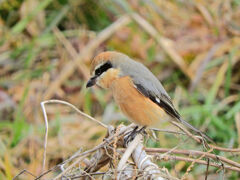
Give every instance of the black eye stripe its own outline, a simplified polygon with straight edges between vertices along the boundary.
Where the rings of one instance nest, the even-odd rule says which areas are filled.
[[[101,66],[95,70],[95,75],[99,76],[104,72],[113,67],[112,66],[112,65],[110,61],[108,61]]]
[[[95,73],[96,75],[100,75],[101,74],[101,70],[99,68],[97,69],[96,69]]]

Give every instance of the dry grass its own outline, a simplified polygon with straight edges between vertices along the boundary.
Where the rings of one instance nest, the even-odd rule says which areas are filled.
[[[44,144],[45,126],[40,105],[42,101],[54,98],[64,100],[73,104],[79,109],[104,123],[116,125],[120,122],[127,123],[126,119],[121,115],[112,100],[110,93],[97,88],[87,91],[85,85],[88,74],[90,61],[94,55],[108,49],[113,49],[125,53],[148,66],[152,71],[163,83],[183,117],[195,126],[206,132],[220,146],[228,149],[239,148],[240,74],[239,70],[240,62],[240,26],[239,22],[240,14],[240,4],[238,0],[175,1],[139,0],[122,1],[114,0],[95,1],[29,0],[22,1],[16,0],[0,1],[0,130],[0,179],[11,179],[21,171],[25,169],[37,176],[41,173]],[[70,157],[80,149],[84,151],[93,148],[101,143],[106,134],[106,129],[84,118],[68,107],[61,105],[47,105],[47,111],[49,123],[49,132],[45,168],[50,169]],[[203,151],[202,146],[192,141],[185,142],[186,136],[163,132],[157,133],[158,142],[151,138],[143,145],[155,148],[159,147],[171,149],[177,145],[179,149]],[[169,157],[170,161],[158,163],[159,167],[166,167],[172,176],[181,178],[188,171],[187,179],[202,179],[206,177],[206,167],[195,163],[191,171],[186,170],[190,165],[186,160]],[[214,179],[239,179],[239,173],[227,169],[219,171],[210,166],[207,177]],[[214,150],[214,154],[239,162],[239,152],[231,153],[219,150]],[[24,173],[18,178],[23,179],[35,179],[30,175]],[[166,125],[165,129],[173,130],[171,126]],[[60,174],[59,170],[52,174]]]

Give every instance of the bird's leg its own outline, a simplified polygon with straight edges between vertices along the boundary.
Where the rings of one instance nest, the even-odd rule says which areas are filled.
[[[124,144],[126,144],[130,142],[135,138],[137,134],[141,133],[146,134],[146,130],[145,132],[146,126],[141,127],[138,131],[137,128],[138,130],[138,126],[136,126],[131,132],[129,135],[124,138]]]
[[[139,126],[135,126],[133,130],[129,132],[129,133],[124,139],[124,144],[128,144],[130,142],[135,138],[138,127]]]
[[[135,126],[132,132],[136,132],[138,128],[138,126]]]
[[[144,126],[140,128],[137,132],[138,133],[143,133],[143,135],[146,135],[147,134],[145,130],[146,130],[146,126]]]

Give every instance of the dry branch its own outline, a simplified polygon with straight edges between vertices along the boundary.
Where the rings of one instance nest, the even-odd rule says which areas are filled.
[[[109,133],[109,137],[117,137],[117,148],[121,148],[124,146],[126,147],[126,151],[122,154],[113,155],[118,151],[114,150],[113,142],[110,141],[109,138],[106,139],[109,144],[97,150],[97,151],[92,157],[89,164],[83,169],[90,174],[97,171],[102,167],[106,165],[109,161],[112,162],[116,160],[112,158],[114,157],[121,158],[118,164],[117,170],[117,179],[124,179],[135,176],[141,176],[148,177],[151,179],[157,179],[161,180],[166,179],[176,179],[171,177],[165,173],[161,171],[157,165],[153,163],[145,151],[142,142],[142,135],[137,134],[133,141],[128,144],[124,144],[124,140],[129,134],[132,129],[133,128],[122,126],[119,128],[119,132],[113,131],[110,127]],[[112,173],[112,176],[116,175],[114,172],[116,170],[111,170],[108,175]],[[132,156],[134,164],[130,164],[129,159]],[[124,132],[123,136],[120,135]]]
[[[44,171],[46,159],[47,139],[48,141],[48,120],[47,113],[45,108],[45,104],[51,103],[55,103],[62,104],[66,105],[72,108],[81,115],[95,122],[96,123],[97,123],[106,128],[107,128],[107,126],[99,121],[98,121],[92,117],[84,113],[78,109],[78,108],[71,104],[65,101],[57,100],[47,100],[49,101],[45,101],[41,102],[41,106],[43,113],[45,124],[45,129],[46,129],[45,131],[44,146],[43,161],[42,166],[42,172]]]
[[[205,157],[211,158],[217,160],[219,160],[233,166],[240,168],[240,164],[236,162],[221,156],[206,152],[199,151],[193,150],[183,150],[177,149],[173,150],[166,148],[146,148],[145,150],[149,153],[164,153],[168,152],[170,154],[181,154],[191,156],[201,155],[205,155]]]
[[[138,168],[139,170],[143,172],[143,177],[151,179],[156,179],[160,180],[167,179],[177,179],[163,173],[158,166],[154,163],[152,161],[150,157],[146,152],[142,143],[138,143],[136,147],[132,153],[132,157],[134,162]]]
[[[119,126],[115,131],[112,126],[108,126],[108,134],[102,143],[91,149],[84,152],[79,151],[71,157],[63,162],[37,177],[36,179],[39,179],[58,167],[63,171],[53,179],[58,179],[64,176],[72,177],[74,176],[68,173],[78,164],[83,161],[87,162],[85,168],[81,168],[81,172],[76,176],[79,177],[89,178],[93,175],[103,175],[114,177],[119,179],[142,176],[151,178],[166,179],[176,179],[163,172],[151,160],[147,154],[147,152],[161,160],[164,159],[171,159],[180,160],[188,162],[192,162],[192,166],[189,166],[189,170],[196,163],[203,164],[220,168],[223,168],[240,172],[240,164],[224,157],[213,154],[209,152],[205,152],[190,150],[179,150],[175,148],[171,149],[157,148],[144,148],[142,141],[142,137],[139,133],[130,144],[124,144],[124,138],[126,138],[135,125],[132,124],[128,126]],[[70,106],[80,114],[97,123],[105,127],[107,127],[106,125],[86,114],[80,111],[73,105],[63,101],[57,100],[49,100],[41,103],[43,109],[46,127],[44,151],[43,168],[45,163],[46,153],[48,122],[46,112],[44,105],[47,103],[58,103]],[[107,173],[96,172],[107,164],[113,164],[113,169],[109,169]],[[239,152],[239,149],[230,149],[218,147],[212,145],[208,145],[213,149],[220,149],[229,152]],[[194,136],[189,132],[183,128],[182,130],[189,136],[199,143],[201,143],[200,137]],[[222,164],[210,162],[209,163],[200,159],[203,157],[211,158],[214,160],[221,161]],[[191,156],[201,156],[200,158],[196,159],[186,157],[174,156],[168,154],[181,154]],[[75,161],[65,169],[63,167],[72,161]],[[130,155],[132,158],[134,163],[129,161]],[[90,155],[93,157],[89,160],[86,157]],[[123,153],[123,147],[128,148]],[[165,153],[160,155],[157,153],[164,153]],[[228,165],[222,163],[224,163],[230,164]]]
[[[142,141],[142,135],[138,133],[131,143],[125,145],[124,140],[129,134],[135,125],[133,124],[126,126],[118,126],[116,130],[112,126],[108,126],[108,133],[102,143],[91,149],[84,152],[79,151],[73,155],[73,156],[37,177],[35,179],[39,179],[59,167],[63,171],[55,177],[54,180],[58,179],[64,176],[69,178],[76,177],[81,177],[86,179],[91,178],[92,175],[97,175],[110,176],[119,179],[126,179],[132,177],[148,177],[151,179],[176,179],[161,170],[157,165],[153,163],[151,159],[147,154],[148,153],[157,157],[161,160],[171,159],[180,160],[188,162],[192,162],[192,164],[189,168],[189,172],[195,163],[197,163],[240,172],[240,164],[224,157],[213,154],[209,152],[205,152],[190,150],[179,150],[175,148],[171,149],[157,148],[144,148]],[[44,150],[43,169],[45,163],[46,153],[48,122],[46,112],[44,105],[47,103],[58,103],[70,106],[80,114],[97,123],[105,127],[107,127],[106,125],[86,114],[80,111],[73,105],[63,101],[57,100],[49,100],[41,103],[43,109],[46,126],[45,146]],[[80,167],[80,172],[78,169],[78,174],[71,174],[72,170],[81,162],[86,162],[86,167]],[[221,149],[230,152],[239,152],[239,149],[230,149],[218,147],[212,145],[208,145],[213,149]],[[114,166],[106,172],[96,172],[107,164],[111,164]],[[200,137],[194,136],[189,132],[183,128],[184,133],[200,143],[201,141]],[[191,156],[201,156],[197,159],[193,159],[188,157],[173,156],[168,154],[181,154]],[[211,158],[217,161],[221,161],[221,163],[209,162],[200,159],[204,157]],[[66,169],[63,167],[70,163],[73,162]],[[91,155],[92,159],[88,160],[87,156]],[[129,160],[132,157],[133,162]],[[160,155],[158,154],[164,152],[165,153]],[[126,146],[126,149],[121,149]],[[222,163],[227,163],[227,165]]]
[[[234,171],[240,172],[240,169],[236,167],[226,165],[222,164],[218,164],[210,162],[209,165],[207,161],[201,160],[185,157],[178,156],[166,155],[163,157],[160,156],[162,155],[156,155],[153,157],[159,158],[159,160],[166,160],[164,161],[175,160],[189,162],[194,162],[200,164],[207,165],[223,169],[223,168],[226,169]]]

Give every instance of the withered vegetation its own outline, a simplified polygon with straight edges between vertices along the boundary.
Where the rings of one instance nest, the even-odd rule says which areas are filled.
[[[65,0],[2,0],[0,4],[0,179],[30,179],[44,178],[48,179],[60,177],[71,178],[93,178],[97,179],[111,177],[127,178],[157,175],[162,178],[175,179],[240,179],[239,153],[240,133],[240,26],[240,0],[209,0],[201,1],[175,0],[171,1],[167,0],[112,0],[83,0],[79,1]],[[112,94],[99,88],[92,90],[85,90],[86,81],[89,77],[89,67],[91,60],[95,55],[105,50],[113,50],[120,51],[143,63],[157,76],[169,93],[181,115],[190,123],[208,134],[214,141],[216,145],[208,145],[202,142],[200,137],[192,135],[190,139],[188,132],[183,132],[168,124],[164,124],[162,130],[154,133],[148,131],[147,136],[136,135],[135,143],[124,145],[118,132],[124,127],[130,130],[127,119],[122,115],[112,100]],[[46,134],[43,114],[40,103],[51,99],[63,100],[72,104],[84,114],[80,114],[75,110],[59,103],[45,104],[45,110],[48,120],[48,137]],[[134,160],[134,153],[139,149],[144,154],[142,162]]]

